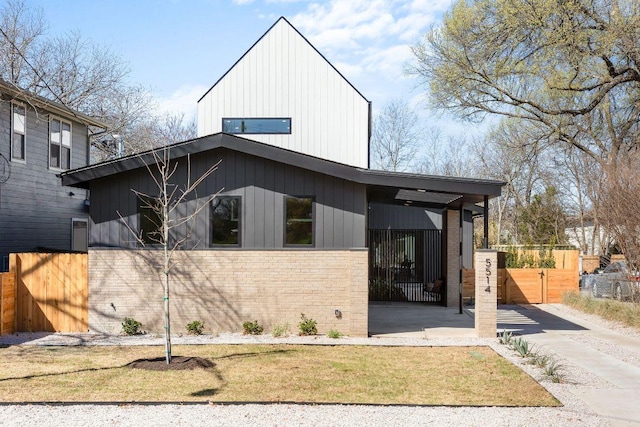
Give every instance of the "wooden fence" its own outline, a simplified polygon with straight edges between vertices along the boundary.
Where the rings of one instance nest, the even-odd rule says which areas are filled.
[[[576,270],[572,269],[498,269],[498,286],[497,299],[500,304],[525,304],[548,303],[562,303],[562,294],[567,291],[578,291],[578,275]],[[475,299],[475,270],[466,268],[463,272],[463,299]]]
[[[15,275],[12,273],[0,273],[0,335],[15,333],[15,304],[16,298]]]
[[[22,253],[10,255],[10,272],[7,277],[15,279],[14,312],[7,310],[5,319],[4,304],[11,305],[11,297],[3,298],[2,325],[11,323],[10,317],[15,318],[13,331],[24,332],[46,331],[51,332],[86,332],[88,328],[88,254],[50,253]]]

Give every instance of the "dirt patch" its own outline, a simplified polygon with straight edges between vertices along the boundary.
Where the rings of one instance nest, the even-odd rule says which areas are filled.
[[[208,359],[196,357],[172,356],[170,365],[166,363],[166,358],[162,357],[150,359],[138,359],[126,365],[128,367],[134,369],[140,369],[156,371],[179,370],[184,370],[205,369],[215,367],[214,363]]]

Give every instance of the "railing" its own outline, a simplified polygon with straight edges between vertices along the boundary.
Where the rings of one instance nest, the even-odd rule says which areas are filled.
[[[369,301],[408,301],[441,302],[441,293],[427,292],[429,287],[441,276],[441,234],[439,230],[369,230]]]

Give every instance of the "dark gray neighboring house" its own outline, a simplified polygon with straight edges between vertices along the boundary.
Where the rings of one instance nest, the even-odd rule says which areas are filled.
[[[8,269],[8,254],[12,252],[27,252],[42,248],[66,251],[87,249],[88,194],[85,190],[63,186],[57,175],[62,171],[89,165],[89,127],[104,128],[104,124],[49,100],[26,92],[7,82],[0,81],[0,272]]]

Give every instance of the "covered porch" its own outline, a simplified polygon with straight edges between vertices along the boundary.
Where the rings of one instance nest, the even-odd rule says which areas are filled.
[[[498,181],[375,171],[367,171],[367,194],[368,206],[367,229],[367,245],[369,253],[369,301],[411,302],[462,308],[462,268],[473,268],[474,236],[473,219],[478,216],[484,217],[484,233],[482,247],[488,247],[488,223],[489,199],[500,195],[503,183]]]

